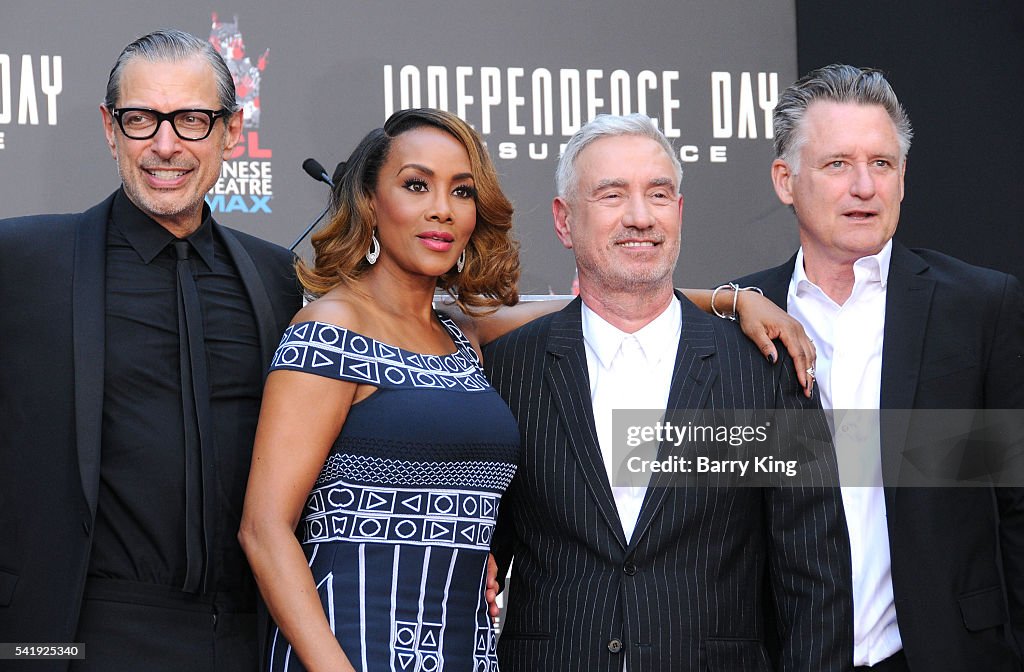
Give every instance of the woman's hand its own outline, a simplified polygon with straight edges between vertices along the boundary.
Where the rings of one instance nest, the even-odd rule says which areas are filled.
[[[779,357],[772,340],[777,338],[781,340],[793,360],[799,382],[808,398],[812,395],[814,380],[814,366],[816,359],[816,352],[813,342],[807,335],[801,324],[773,302],[754,291],[740,291],[737,300],[737,311],[740,325],[745,335],[750,338],[766,357],[774,363]]]

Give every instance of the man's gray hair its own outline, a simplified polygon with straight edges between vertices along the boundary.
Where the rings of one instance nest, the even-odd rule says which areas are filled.
[[[127,45],[118,57],[109,74],[104,104],[109,109],[114,109],[120,96],[121,79],[124,67],[127,63],[136,58],[141,58],[151,62],[169,61],[174,62],[186,60],[197,55],[207,59],[215,73],[220,106],[232,112],[238,111],[235,86],[231,73],[224,60],[211,43],[183,31],[172,29],[156,31],[139,38]]]
[[[806,139],[802,123],[809,106],[817,101],[866,105],[878,105],[884,108],[895,126],[899,141],[901,162],[905,160],[910,148],[913,132],[909,117],[883,73],[877,70],[841,64],[834,64],[812,71],[798,80],[783,92],[773,113],[775,156],[787,163],[795,173],[799,171],[799,154]]]
[[[679,189],[682,176],[681,164],[670,143],[649,117],[639,113],[620,116],[603,114],[597,116],[578,130],[569,140],[558,162],[556,170],[556,190],[559,197],[568,200],[575,198],[578,186],[578,178],[575,165],[581,152],[591,143],[604,137],[629,136],[638,136],[651,139],[661,145],[672,164],[675,175],[675,188]]]

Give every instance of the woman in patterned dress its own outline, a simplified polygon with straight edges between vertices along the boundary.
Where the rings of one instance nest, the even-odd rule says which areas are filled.
[[[352,155],[333,196],[334,214],[328,227],[314,236],[315,266],[297,266],[302,285],[317,298],[299,312],[283,338],[267,380],[240,536],[273,622],[265,636],[265,670],[497,670],[494,640],[484,594],[489,543],[500,497],[515,471],[519,435],[514,419],[480,372],[475,332],[461,329],[431,307],[436,289],[450,291],[465,315],[517,302],[518,248],[510,233],[512,210],[478,134],[456,116],[436,110],[400,111],[363,140]]]
[[[299,278],[314,300],[296,315],[276,354],[266,386],[239,536],[272,619],[265,636],[263,670],[455,670],[496,672],[494,638],[484,594],[489,544],[501,495],[514,473],[518,447],[517,424],[479,370],[479,344],[563,303],[541,302],[484,316],[492,309],[517,303],[518,248],[510,233],[512,212],[480,137],[463,121],[446,112],[422,109],[397,112],[356,147],[334,192],[332,222],[313,237],[315,264],[297,266]],[[761,343],[780,332],[800,353],[812,347],[784,313],[750,297],[746,330]],[[437,289],[449,292],[459,307],[459,324],[432,308]],[[710,292],[686,293],[708,309]]]

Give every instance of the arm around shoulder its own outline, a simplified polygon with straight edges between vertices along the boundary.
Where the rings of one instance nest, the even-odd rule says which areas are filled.
[[[501,306],[489,313],[470,316],[464,313],[452,302],[441,303],[439,308],[450,316],[476,345],[483,347],[504,335],[538,318],[560,310],[569,304],[572,299],[552,298],[529,301],[523,301],[513,306]]]

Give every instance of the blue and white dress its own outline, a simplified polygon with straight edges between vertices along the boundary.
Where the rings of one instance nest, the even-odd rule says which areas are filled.
[[[449,355],[425,355],[390,346],[338,326],[317,322],[298,323],[286,329],[270,370],[291,370],[377,386],[377,392],[353,406],[305,505],[298,533],[330,625],[355,669],[365,672],[497,671],[495,640],[484,596],[487,557],[501,496],[515,473],[519,447],[518,427],[508,408],[483,375],[474,349],[452,321],[439,316],[457,348]],[[277,672],[305,669],[278,628],[271,622],[266,641],[267,669]]]

